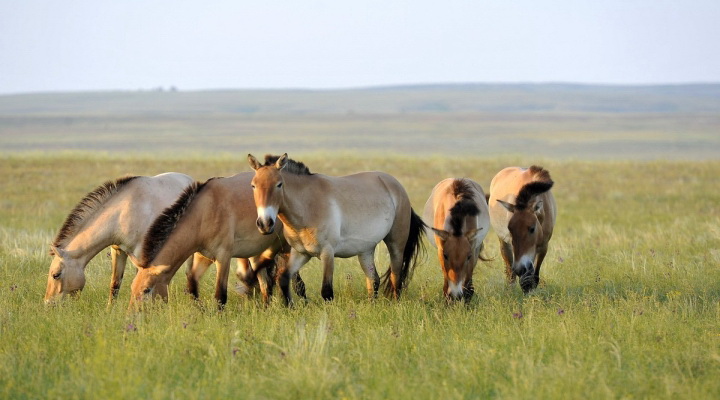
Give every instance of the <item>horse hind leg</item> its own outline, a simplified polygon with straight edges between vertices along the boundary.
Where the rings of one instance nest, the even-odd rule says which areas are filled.
[[[374,261],[374,250],[370,252],[358,255],[358,260],[366,276],[366,285],[369,298],[377,298],[378,291],[380,284],[380,278],[377,271]]]
[[[112,304],[115,299],[117,299],[122,282],[127,261],[128,255],[117,246],[111,246],[111,259],[112,273],[110,287],[110,292],[109,303]]]

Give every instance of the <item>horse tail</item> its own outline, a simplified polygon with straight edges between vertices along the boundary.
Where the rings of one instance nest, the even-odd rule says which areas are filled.
[[[405,247],[403,251],[403,257],[398,289],[402,289],[411,278],[421,256],[425,256],[425,250],[422,238],[425,234],[426,226],[421,217],[419,216],[411,209],[410,227]],[[390,267],[383,276],[382,279],[383,290],[386,296],[390,296],[393,292],[393,288],[390,277],[391,273]]]

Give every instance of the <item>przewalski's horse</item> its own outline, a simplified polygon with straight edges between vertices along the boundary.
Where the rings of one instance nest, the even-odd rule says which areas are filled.
[[[50,253],[53,259],[49,269],[47,288],[44,299],[48,303],[66,294],[80,292],[85,284],[85,268],[88,262],[106,247],[111,246],[112,276],[110,287],[110,301],[117,297],[122,280],[128,255],[137,258],[140,254],[140,246],[145,233],[153,220],[168,206],[172,204],[182,192],[193,180],[189,176],[178,173],[165,173],[154,177],[130,176],[106,182],[89,193],[79,202],[67,217],[52,245]]]
[[[469,179],[448,178],[438,183],[433,189],[424,207],[423,219],[432,231],[427,235],[435,238],[429,242],[438,249],[438,257],[444,278],[443,293],[449,298],[455,300],[462,298],[468,300],[475,294],[472,281],[474,269],[483,249],[483,241],[489,230],[490,224],[489,214],[485,195],[480,185]]]
[[[424,232],[424,225],[420,217],[412,210],[409,198],[404,188],[394,177],[382,172],[364,172],[341,177],[335,177],[311,173],[304,164],[288,159],[287,153],[279,157],[267,155],[263,165],[249,153],[248,162],[255,171],[252,186],[257,213],[257,230],[268,235],[280,229],[278,219],[282,221],[284,236],[292,248],[287,268],[280,276],[278,280],[287,304],[292,304],[288,285],[292,276],[312,257],[318,257],[323,265],[322,297],[326,300],[334,298],[333,283],[334,257],[346,258],[356,256],[366,276],[367,289],[370,296],[376,297],[380,282],[374,260],[375,248],[380,241],[384,241],[388,248],[391,264],[383,279],[386,293],[398,298],[404,285],[408,282],[417,263],[417,257],[422,245],[421,238]]]
[[[514,283],[516,275],[520,277],[520,287],[526,293],[538,286],[541,266],[548,250],[548,243],[552,235],[557,213],[555,200],[550,190],[553,186],[553,182],[548,171],[537,165],[529,168],[509,167],[502,170],[493,178],[490,188],[489,206],[491,223],[500,240],[501,253],[506,265],[506,274],[509,283]]]
[[[184,260],[196,251],[216,262],[217,268],[215,297],[221,307],[227,302],[227,283],[231,257],[250,258],[258,277],[265,301],[269,300],[267,267],[273,265],[275,256],[287,245],[281,235],[260,235],[255,224],[257,217],[250,183],[254,174],[247,172],[225,178],[214,178],[202,183],[195,182],[186,189],[173,205],[167,208],[152,224],[146,235],[142,245],[142,257],[138,273],[132,283],[131,306],[137,301],[155,294],[167,301],[167,292],[165,288]],[[197,296],[197,279],[188,274],[188,290]]]

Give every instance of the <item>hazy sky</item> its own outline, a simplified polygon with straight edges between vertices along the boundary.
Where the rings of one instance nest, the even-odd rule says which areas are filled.
[[[175,86],[182,89],[231,88],[327,88],[419,83],[483,82],[679,83],[688,82],[720,82],[720,0],[448,0],[380,1],[308,0],[169,0],[0,0],[0,93],[67,90],[140,89]]]

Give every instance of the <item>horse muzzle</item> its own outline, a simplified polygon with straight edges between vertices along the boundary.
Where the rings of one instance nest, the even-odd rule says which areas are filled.
[[[274,219],[268,218],[269,219],[259,218],[256,221],[256,225],[260,233],[264,235],[272,234],[274,231],[275,226],[275,222]]]

